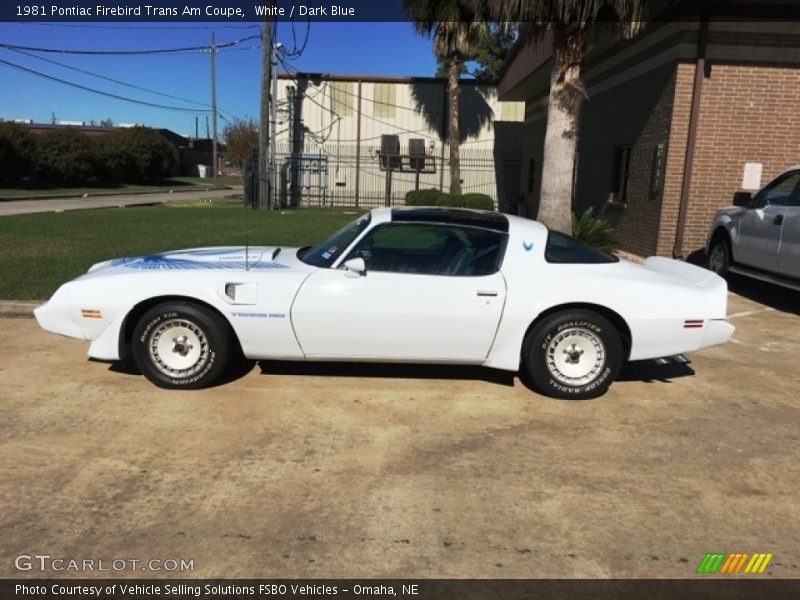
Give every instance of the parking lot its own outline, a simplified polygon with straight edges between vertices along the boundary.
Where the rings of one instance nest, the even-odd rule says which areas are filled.
[[[0,548],[2,577],[43,574],[17,572],[13,559],[21,554],[43,554],[66,559],[193,560],[192,573],[124,571],[113,575],[208,577],[440,577],[465,578],[590,577],[691,577],[706,552],[773,552],[766,577],[800,577],[800,535],[796,526],[800,501],[800,406],[797,389],[800,342],[800,294],[735,279],[728,312],[737,328],[732,343],[692,355],[690,366],[631,364],[604,397],[588,401],[561,401],[536,395],[512,375],[482,369],[351,365],[261,364],[225,385],[195,393],[158,390],[141,377],[85,358],[87,344],[46,334],[29,318],[0,318],[0,471]]]

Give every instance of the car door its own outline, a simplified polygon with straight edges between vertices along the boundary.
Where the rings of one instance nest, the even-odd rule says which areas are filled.
[[[791,171],[781,175],[766,186],[754,197],[750,205],[741,218],[737,243],[734,252],[734,260],[738,263],[751,267],[772,272],[778,272],[778,253],[781,237],[781,232],[788,206],[800,179],[800,171]]]
[[[303,352],[310,358],[370,359],[396,361],[437,361],[481,363],[489,352],[502,314],[506,291],[505,281],[499,269],[506,243],[506,234],[477,228],[426,223],[386,223],[372,229],[343,260],[341,265],[354,258],[363,259],[366,269],[362,274],[343,268],[319,269],[304,282],[292,307],[292,321]]]
[[[800,183],[798,183],[793,195],[784,211],[780,245],[778,255],[778,272],[783,275],[800,279]]]

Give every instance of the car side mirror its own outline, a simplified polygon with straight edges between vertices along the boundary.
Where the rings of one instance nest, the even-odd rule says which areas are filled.
[[[344,262],[344,266],[348,274],[359,275],[366,275],[366,264],[364,258],[360,257],[356,258],[350,259]]]
[[[747,207],[752,199],[752,195],[751,192],[744,191],[734,192],[733,201],[733,205],[739,207]]]

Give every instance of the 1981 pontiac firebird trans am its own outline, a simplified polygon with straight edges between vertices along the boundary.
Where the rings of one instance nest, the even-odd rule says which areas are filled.
[[[437,208],[377,208],[311,248],[229,247],[184,250],[107,261],[92,266],[87,273],[62,286],[49,301],[34,311],[39,324],[48,331],[90,341],[89,356],[103,360],[121,360],[129,351],[140,371],[156,385],[167,388],[194,389],[208,386],[221,375],[233,354],[239,351],[251,359],[469,364],[525,373],[538,392],[560,398],[589,398],[604,394],[625,361],[669,357],[727,342],[734,329],[726,320],[727,288],[724,279],[707,270],[669,259],[652,256],[640,265],[605,254],[531,220],[497,213]]]

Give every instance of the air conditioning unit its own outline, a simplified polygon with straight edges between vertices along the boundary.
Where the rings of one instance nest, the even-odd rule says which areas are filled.
[[[400,143],[398,135],[384,134],[381,139],[380,165],[382,169],[390,168],[394,170],[400,169],[401,164],[400,151]]]
[[[416,171],[421,171],[425,169],[425,139],[411,138],[409,141],[409,154],[411,157],[409,161],[410,169]]]

